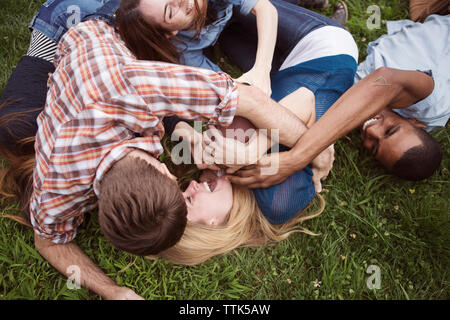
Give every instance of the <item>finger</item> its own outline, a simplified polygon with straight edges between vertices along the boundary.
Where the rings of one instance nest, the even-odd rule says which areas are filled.
[[[256,169],[252,170],[239,170],[233,174],[235,175],[233,176],[238,176],[243,178],[247,177],[251,177],[253,176],[255,177],[260,175],[260,171],[259,169]]]
[[[257,183],[259,182],[257,178],[253,176],[251,177],[240,177],[227,175],[226,178],[227,179],[231,182],[235,184],[246,186]]]
[[[209,169],[215,171],[219,171],[221,170],[220,167],[219,167],[215,164],[208,164],[206,168],[207,169]]]
[[[243,167],[240,168],[239,171],[245,171],[259,169],[258,166],[259,165],[254,164],[252,165],[251,165]],[[226,168],[226,173],[229,174],[233,174],[234,172],[233,173],[233,168],[228,168],[227,170]]]
[[[210,143],[214,142],[218,143],[223,140],[223,137],[221,133],[216,127],[212,126],[210,126],[209,129],[204,132],[204,139],[206,139]]]
[[[207,164],[200,163],[196,164],[196,165],[199,170],[203,170],[207,169],[208,164],[207,166]]]
[[[236,172],[240,170],[240,167],[231,167],[227,169],[226,172],[228,174],[232,175],[236,173]]]
[[[313,179],[313,181],[316,193],[321,193],[322,191],[322,185],[320,181],[320,179]]]

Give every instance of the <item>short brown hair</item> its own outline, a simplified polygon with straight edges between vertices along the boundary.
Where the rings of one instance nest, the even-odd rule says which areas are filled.
[[[182,236],[187,223],[187,209],[184,198],[176,183],[165,176],[144,160],[132,157],[126,157],[116,163],[105,175],[100,184],[100,193],[98,201],[99,223],[103,234],[115,247],[133,254],[143,256],[156,254],[176,244]]]

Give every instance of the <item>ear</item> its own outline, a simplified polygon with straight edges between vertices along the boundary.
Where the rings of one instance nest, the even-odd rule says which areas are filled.
[[[407,121],[408,121],[413,125],[417,127],[422,129],[426,129],[427,127],[427,126],[416,119],[412,118],[408,118]]]
[[[174,175],[173,176],[170,172],[167,167],[164,163],[161,163],[162,173],[170,179],[174,181],[177,181],[177,179]]]

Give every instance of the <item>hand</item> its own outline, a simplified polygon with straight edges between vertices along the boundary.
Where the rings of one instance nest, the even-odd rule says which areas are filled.
[[[112,294],[108,297],[106,297],[106,299],[111,300],[145,300],[145,299],[138,295],[132,290],[128,288],[118,286],[113,289]]]
[[[203,142],[202,134],[189,125],[184,122],[179,122],[176,127],[174,131],[174,135],[181,137],[186,140],[189,144],[191,154],[193,158],[194,162],[199,170],[209,169],[218,171],[220,168],[214,164],[214,160],[208,158],[205,162],[203,151],[202,140]]]
[[[270,97],[272,92],[271,88],[270,73],[271,72],[266,72],[259,69],[253,68],[246,73],[245,73],[235,81],[238,81],[236,82],[247,83],[256,87],[263,91],[264,93]]]
[[[281,183],[294,173],[295,171],[289,152],[283,152],[279,153],[274,153],[266,155],[259,160],[257,164],[242,168],[232,175],[229,175],[230,173],[227,168],[227,173],[226,178],[233,183],[243,185],[249,188],[266,188]]]
[[[335,150],[334,149],[334,144],[332,144],[318,155],[311,163],[311,167],[313,172],[313,181],[315,188],[316,192],[319,193],[322,191],[322,186],[320,182],[326,179],[330,171],[333,166],[333,163],[335,159],[334,154]]]
[[[209,182],[214,180],[218,178],[217,173],[216,171],[212,170],[203,170],[200,175],[199,180],[201,182]]]
[[[204,156],[205,156],[213,161],[217,164],[223,164],[234,169],[231,171],[236,171],[241,167],[256,163],[259,157],[257,148],[258,146],[256,137],[256,133],[251,137],[248,143],[241,142],[234,137],[230,138],[224,137],[221,132],[214,127],[212,125],[208,130],[203,133],[203,142]]]

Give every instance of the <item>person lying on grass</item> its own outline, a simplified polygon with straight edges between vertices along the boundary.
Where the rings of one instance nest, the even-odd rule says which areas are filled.
[[[417,99],[413,104],[402,109],[384,110],[369,120],[365,122],[361,130],[364,146],[372,156],[391,172],[401,178],[415,181],[428,178],[439,168],[442,157],[441,146],[428,132],[445,126],[450,116],[450,103],[449,99],[450,81],[450,41],[450,15],[443,16],[433,15],[426,19],[424,23],[414,23],[408,20],[388,22],[388,34],[369,44],[367,59],[359,65],[355,80],[359,81],[379,67],[387,67],[408,70],[412,70],[410,78],[405,80],[413,82],[419,77],[427,79],[423,87],[418,89],[424,92],[432,92],[423,100]],[[391,83],[380,77],[379,86],[389,86]],[[427,77],[421,76],[425,72]]]

